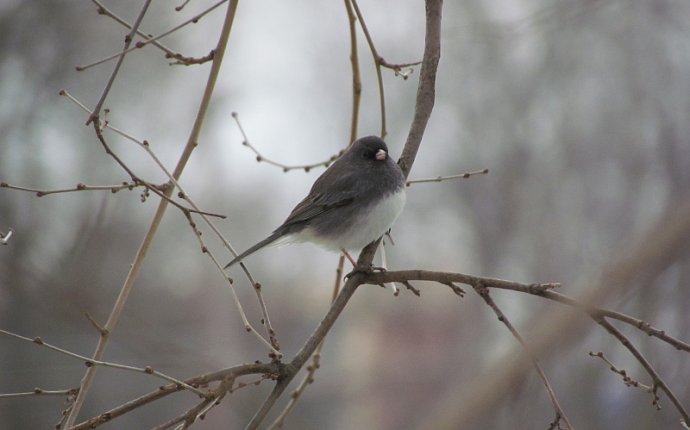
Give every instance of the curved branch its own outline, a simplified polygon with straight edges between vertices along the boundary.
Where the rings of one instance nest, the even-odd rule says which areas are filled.
[[[559,293],[550,290],[559,284],[525,284],[493,278],[486,278],[458,273],[425,271],[421,270],[409,270],[367,274],[364,281],[368,284],[377,285],[388,282],[431,281],[453,287],[455,282],[469,285],[476,289],[487,288],[492,288],[516,291],[538,296],[570,306],[580,310],[587,314],[592,320],[603,327],[619,341],[622,345],[626,347],[652,378],[655,386],[661,388],[667,395],[685,421],[690,423],[690,415],[680,402],[676,396],[636,347],[619,331],[608,322],[606,318],[615,319],[628,324],[646,333],[674,346],[676,349],[690,352],[690,345],[680,340],[667,335],[664,331],[656,328],[645,322],[620,313],[600,308],[581,302]]]
[[[426,0],[426,23],[425,46],[420,74],[413,121],[410,128],[405,146],[398,162],[407,178],[412,167],[435,102],[435,86],[438,64],[440,59],[441,45],[441,28],[442,0]]]

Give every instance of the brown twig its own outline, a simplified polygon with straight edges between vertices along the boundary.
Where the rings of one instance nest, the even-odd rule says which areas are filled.
[[[290,396],[290,400],[281,413],[268,428],[268,430],[274,430],[280,428],[284,425],[285,420],[289,414],[294,408],[297,402],[308,385],[313,384],[315,372],[320,368],[320,363],[321,353],[325,341],[325,337],[317,347],[311,359],[313,361],[307,367],[307,374]],[[334,303],[340,291],[341,281],[343,278],[343,272],[345,257],[342,253],[339,258],[336,270],[336,274],[331,303]]]
[[[146,40],[142,42],[138,42],[132,47],[126,44],[126,48],[120,52],[108,56],[102,59],[86,65],[76,66],[76,71],[82,71],[94,66],[107,62],[116,58],[121,58],[126,54],[137,49],[142,48],[148,44],[155,44],[160,39],[192,23],[196,23],[204,16],[229,0],[221,0],[199,14],[198,14],[167,31],[155,37],[153,37],[137,30],[135,32]],[[214,52],[201,59],[190,59],[190,61],[184,61],[185,57],[170,50],[157,43],[157,47],[164,50],[167,58],[176,58],[180,64],[190,65],[191,64],[200,64],[213,58]],[[95,0],[91,0],[99,6],[99,12],[114,19],[128,28],[133,28],[124,21],[118,18],[112,13]]]
[[[185,207],[170,197],[172,188],[171,184],[166,184],[159,186],[150,183],[138,177],[130,167],[120,159],[110,147],[107,142],[102,132],[103,129],[98,122],[94,122],[93,126],[96,136],[104,148],[106,153],[111,156],[120,167],[127,172],[133,183],[143,185],[148,190],[152,191],[164,200],[166,200],[183,212],[193,212],[224,219],[225,215],[201,211]]]
[[[176,179],[180,177],[194,149],[198,144],[198,139],[219,72],[223,57],[234,19],[238,1],[234,0],[229,3],[225,19],[216,48],[217,55],[214,57],[206,86],[192,130],[172,176]],[[140,271],[145,257],[168,205],[168,200],[162,198],[149,228],[139,248],[115,303],[104,327],[111,334],[117,323]],[[94,378],[96,367],[90,367],[81,382],[79,393],[73,407],[65,424],[66,428],[73,425],[75,421]],[[92,358],[96,360],[101,358],[108,342],[109,335],[100,337]],[[98,110],[94,110],[92,117],[98,125]],[[133,27],[137,28],[141,19],[141,15]],[[172,191],[170,188],[165,194],[169,196]]]
[[[555,419],[551,424],[551,428],[560,428],[559,424],[562,419],[568,429],[572,430],[573,428],[562,408],[550,383],[537,358],[531,351],[522,337],[498,306],[490,295],[488,288],[479,283],[473,288],[477,293],[495,313],[501,323],[503,323],[522,347],[529,357],[546,390],[555,411]]]
[[[282,354],[279,350],[278,343],[268,318],[268,313],[262,296],[260,293],[260,284],[256,283],[255,287],[261,307],[263,324],[269,331],[269,340],[266,340],[254,327],[249,321],[231,279],[226,275],[221,264],[218,260],[208,249],[202,238],[202,234],[192,218],[190,213],[185,212],[185,216],[199,243],[202,253],[209,256],[218,270],[223,274],[230,287],[235,303],[243,323],[245,330],[253,334],[263,343],[268,347],[271,356],[277,359],[281,358]]]
[[[225,215],[212,214],[200,210],[199,206],[193,201],[173,175],[165,166],[153,151],[148,141],[138,139],[114,126],[109,122],[101,121],[101,127],[112,131],[130,141],[135,143],[147,153],[164,173],[175,188],[179,190],[178,197],[188,202],[192,209],[182,208],[182,212],[186,216],[193,212],[199,214],[206,223],[232,254],[236,256],[236,252],[229,242],[215,225],[207,218],[206,213],[224,219]],[[271,355],[279,357],[279,343],[269,318],[266,305],[258,285],[245,265],[241,264],[242,269],[256,292],[262,312],[263,323],[266,328],[271,346]],[[249,324],[233,286],[232,282],[219,265],[219,268],[230,285],[233,296],[248,331],[255,331]],[[89,112],[86,106],[65,90],[61,90],[60,95],[65,96],[83,110]],[[197,238],[201,238],[201,233],[191,219],[187,217]],[[207,253],[208,248],[202,243],[202,252]],[[217,259],[210,255],[218,267]],[[106,152],[112,152],[108,146]],[[161,192],[167,189],[161,186]],[[130,171],[124,165],[126,171]]]
[[[353,93],[351,121],[349,142],[353,142],[358,137],[358,126],[360,105],[361,101],[362,85],[359,64],[359,60],[357,44],[356,23],[356,18],[350,0],[344,0],[346,10],[348,19],[350,40],[350,58],[352,73],[352,95]]]
[[[421,183],[440,182],[448,180],[459,179],[466,179],[477,175],[486,174],[490,171],[487,168],[482,170],[467,172],[461,174],[446,176],[438,176],[434,178],[429,178],[406,181],[406,186],[409,186],[413,184]]]
[[[256,156],[256,162],[263,162],[281,168],[285,173],[294,170],[301,170],[308,172],[317,167],[327,167],[340,157],[345,151],[344,149],[331,156],[326,160],[310,164],[298,165],[288,165],[269,159],[262,155],[256,147],[252,145],[246,134],[244,129],[242,126],[237,112],[232,112],[232,117],[235,121],[243,138],[242,144],[251,150]]]
[[[600,359],[609,365],[609,369],[614,373],[618,374],[622,379],[625,385],[631,387],[644,389],[643,390],[654,395],[653,403],[657,406],[657,410],[661,409],[658,403],[659,398],[654,391],[653,387],[642,383],[636,380],[629,375],[625,369],[621,369],[616,366],[600,351],[595,353],[590,351],[589,354],[591,357],[595,357]]]
[[[93,417],[69,429],[72,430],[83,430],[95,428],[118,417],[122,416],[136,409],[180,391],[182,388],[176,384],[166,384],[144,395],[109,410],[97,416]],[[220,382],[222,386],[224,381],[233,381],[237,378],[246,375],[254,374],[271,375],[278,375],[283,372],[284,365],[277,363],[253,363],[235,366],[206,374],[193,377],[185,380],[184,382],[189,385],[199,387],[208,385],[214,382]],[[233,388],[228,388],[229,393],[247,385],[247,384]],[[221,393],[216,389],[216,396]]]
[[[212,407],[220,401],[220,398],[205,398],[196,405],[179,415],[162,424],[152,428],[152,430],[166,430],[178,424],[182,423],[182,426],[177,428],[184,429],[189,428],[199,417],[199,416],[207,411],[207,408]]]
[[[66,188],[49,190],[26,187],[9,184],[5,182],[0,182],[0,188],[5,188],[36,193],[37,198],[52,194],[65,193],[83,191],[101,191],[106,190],[115,193],[121,190],[133,190],[134,188],[146,186],[144,183],[127,182],[125,181],[120,184],[114,185],[88,185],[81,183],[79,183],[72,188]]]
[[[440,40],[441,32],[442,0],[427,0],[425,4],[426,25],[425,40],[425,46],[420,73],[414,116],[401,157],[398,162],[407,178],[417,154],[422,138],[435,103],[435,86],[438,64],[440,60],[441,46]]]
[[[690,344],[684,342],[669,335],[663,330],[657,328],[646,322],[621,313],[589,305],[578,301],[566,295],[553,291],[559,284],[554,283],[532,284],[527,284],[499,279],[469,275],[460,273],[419,270],[404,270],[368,274],[365,282],[374,285],[388,282],[417,281],[427,281],[439,283],[447,286],[457,283],[473,286],[481,284],[490,288],[514,291],[537,296],[579,309],[594,318],[603,317],[618,320],[642,331],[650,336],[655,337],[679,350],[690,353]]]
[[[110,10],[98,0],[91,0],[97,7],[97,13],[101,15],[109,17],[126,28],[128,29],[132,28],[130,24]],[[172,56],[176,53],[157,41],[153,41],[152,44],[166,53],[166,55]],[[138,29],[137,28],[136,34],[145,39],[148,40],[152,37],[150,35]],[[79,68],[77,70],[83,69],[91,66],[76,66]]]
[[[362,15],[356,0],[350,0],[352,6],[359,21],[374,60],[376,72],[379,93],[380,115],[381,126],[380,137],[385,140],[387,134],[386,119],[385,94],[381,68],[382,64],[381,63],[382,59],[377,50]]]
[[[205,393],[175,378],[155,370],[150,367],[141,368],[117,363],[96,360],[83,356],[48,343],[39,337],[29,338],[15,333],[0,329],[0,334],[24,341],[29,342],[81,361],[89,368],[97,366],[108,367],[128,371],[152,375],[164,380],[180,385],[180,387],[195,393],[202,397],[206,397]]]
[[[457,273],[424,271],[420,270],[408,270],[367,274],[364,282],[374,285],[389,282],[399,282],[415,280],[424,281],[431,281],[446,285],[457,283],[469,285],[475,288],[482,287],[516,291],[541,297],[573,307],[582,311],[604,328],[625,346],[645,369],[654,381],[654,385],[662,389],[667,395],[685,421],[690,422],[690,416],[684,407],[651,365],[633,344],[605,318],[615,319],[635,327],[648,334],[674,346],[679,350],[690,352],[690,345],[668,335],[664,331],[654,328],[650,324],[625,315],[620,313],[603,309],[577,301],[565,295],[552,291],[556,284],[551,283],[543,284],[524,284],[492,278],[486,278]]]
[[[93,110],[86,123],[87,126],[94,121],[98,125],[101,110],[103,106],[117,75],[126,55],[127,51],[133,40],[133,38],[146,13],[151,2],[151,0],[145,0],[143,5],[130,31],[125,38],[124,46],[118,57],[118,60],[112,73],[108,80],[99,100]]]
[[[358,19],[373,58],[375,66],[379,93],[380,115],[381,126],[380,137],[384,140],[387,134],[386,117],[385,94],[382,73],[382,68],[387,68],[393,70],[397,76],[401,76],[404,80],[408,78],[412,71],[403,71],[403,69],[422,64],[422,62],[415,62],[399,64],[393,64],[388,62],[381,56],[377,50],[360,9],[356,0],[349,0],[350,3]],[[351,12],[350,7],[348,7],[348,15]],[[354,19],[350,18],[352,27]]]
[[[621,343],[635,358],[643,367],[653,380],[652,395],[653,393],[653,406],[659,409],[659,398],[657,392],[659,388],[664,391],[676,408],[686,422],[690,421],[690,416],[673,392],[647,360],[625,335],[624,335],[603,317],[592,316],[595,321],[603,327]]]
[[[46,390],[38,387],[28,392],[10,393],[6,393],[0,394],[0,398],[32,397],[33,396],[61,396],[76,395],[78,389],[76,388],[57,390]]]

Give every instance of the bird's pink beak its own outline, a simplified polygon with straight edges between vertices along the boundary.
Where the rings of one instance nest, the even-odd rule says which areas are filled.
[[[380,161],[384,161],[387,157],[387,154],[385,150],[381,149],[379,149],[377,153],[375,155],[376,160]]]

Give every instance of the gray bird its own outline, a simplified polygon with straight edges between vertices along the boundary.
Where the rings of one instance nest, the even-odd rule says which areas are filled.
[[[294,208],[285,221],[266,238],[240,254],[225,266],[226,269],[269,244],[288,242],[311,242],[332,250],[359,250],[380,237],[389,230],[403,209],[406,200],[405,189],[405,178],[401,169],[389,156],[387,146],[383,140],[375,136],[368,136],[356,140],[344,154],[316,179],[308,195]]]

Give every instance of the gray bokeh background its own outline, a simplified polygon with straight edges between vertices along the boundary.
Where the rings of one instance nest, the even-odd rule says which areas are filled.
[[[688,202],[690,187],[690,23],[690,5],[678,0],[588,1],[475,1],[446,1],[436,107],[410,178],[415,179],[489,167],[491,174],[466,180],[415,185],[408,189],[408,204],[393,232],[396,244],[387,251],[389,267],[455,271],[527,282],[560,282],[564,293],[579,298],[600,289],[600,305],[639,317],[686,341],[690,340],[688,246],[663,253],[652,245],[668,213]],[[282,221],[322,170],[285,172],[254,160],[229,114],[236,110],[250,139],[263,155],[290,165],[322,161],[348,143],[352,94],[346,13],[340,2],[241,2],[217,90],[198,146],[181,180],[186,190],[203,209],[229,215],[217,224],[239,251],[260,240]],[[319,371],[285,426],[292,429],[547,428],[554,414],[536,373],[528,368],[498,385],[501,392],[461,422],[453,415],[486,384],[524,356],[503,326],[473,292],[460,300],[443,286],[419,284],[422,298],[369,286],[359,290],[327,339]],[[0,12],[0,182],[44,189],[113,184],[129,179],[103,151],[81,111],[57,92],[63,87],[88,106],[94,106],[113,67],[111,62],[78,73],[73,68],[119,51],[126,30],[98,13],[89,1],[3,1]],[[105,321],[156,207],[156,196],[141,204],[138,191],[69,193],[38,198],[30,193],[0,189],[0,231],[16,230],[8,246],[0,247],[0,327],[89,356],[98,338],[83,314]],[[267,357],[264,348],[244,330],[226,283],[199,247],[184,217],[172,207],[166,216],[105,356],[110,361],[154,368],[181,378]],[[629,388],[588,351],[600,351],[643,383],[650,383],[642,368],[604,330],[580,317],[538,354],[564,409],[576,428],[677,428],[679,417],[663,395],[658,413],[643,390]],[[208,72],[208,66],[168,66],[161,52],[149,46],[128,56],[106,104],[110,123],[150,143],[159,157],[172,169],[189,134]],[[261,283],[284,353],[290,358],[301,346],[328,308],[338,256],[307,244],[266,250],[247,261]],[[0,337],[0,393],[75,387],[85,370],[79,361],[13,339]],[[403,63],[421,59],[424,30],[423,1],[360,2],[377,49],[388,62]],[[532,297],[496,291],[495,299],[529,342],[538,343],[566,308]],[[88,417],[156,388],[159,380],[102,368],[81,416]],[[400,153],[412,117],[418,72],[405,81],[385,70],[388,143],[395,157]],[[625,331],[685,403],[690,406],[688,355],[631,330]],[[0,399],[0,428],[47,428],[59,420],[63,397]],[[266,383],[237,391],[196,427],[200,429],[243,427],[271,387]],[[223,15],[223,6],[202,21],[163,40],[166,45],[188,56],[204,56],[215,44]],[[183,393],[110,423],[102,428],[150,428],[194,404],[194,396]],[[379,133],[378,92],[371,57],[360,32],[360,56],[364,85],[359,135]],[[141,28],[156,35],[211,4],[195,0],[180,15],[166,2],[155,1]],[[118,136],[107,134],[114,150],[144,178],[157,183],[166,180],[142,150]],[[614,263],[648,245],[647,253],[663,255],[626,269],[631,278],[619,286],[602,281]],[[258,324],[259,315],[251,287],[235,268],[231,273],[250,319]],[[130,23],[137,16],[139,1],[112,1],[105,3]],[[229,259],[209,231],[203,237],[220,259]]]

